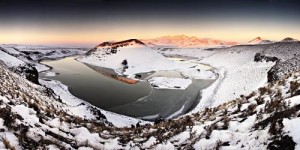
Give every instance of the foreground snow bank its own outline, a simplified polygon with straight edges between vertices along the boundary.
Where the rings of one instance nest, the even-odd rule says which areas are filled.
[[[192,82],[193,81],[189,79],[175,78],[158,77],[154,77],[148,80],[152,87],[153,86],[154,88],[161,89],[186,89]]]

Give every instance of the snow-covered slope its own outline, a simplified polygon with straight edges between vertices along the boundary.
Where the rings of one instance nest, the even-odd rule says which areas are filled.
[[[84,56],[78,58],[79,61],[92,65],[102,67],[113,69],[116,73],[126,75],[130,77],[134,77],[134,74],[138,73],[154,71],[163,70],[172,70],[186,68],[193,66],[188,64],[182,64],[168,59],[163,56],[156,51],[147,46],[139,40],[131,39],[133,40],[128,40],[119,42],[111,43],[109,42],[103,43],[91,50]]]
[[[45,46],[37,45],[39,46],[33,45],[28,45],[8,44],[0,44],[0,56],[1,54],[0,60],[2,60],[7,66],[15,68],[21,66],[25,66],[30,64],[32,66],[36,68],[38,72],[40,72],[45,71],[50,69],[49,67],[42,64],[38,63],[39,60],[48,59],[56,59],[69,56],[75,55],[84,54],[86,49],[84,48],[65,48],[53,47]]]
[[[13,56],[8,54],[1,50],[0,51],[0,60],[9,67],[13,67],[21,65],[23,65],[26,63],[21,60]]]
[[[0,149],[43,149],[41,145],[50,146],[54,144],[58,146],[60,145],[66,148],[71,147],[70,138],[75,141],[75,137],[70,135],[70,128],[73,128],[71,122],[78,125],[84,120],[99,120],[97,124],[100,125],[109,125],[104,116],[99,111],[98,115],[93,115],[92,109],[87,110],[87,105],[82,105],[74,106],[66,104],[56,95],[52,91],[51,89],[36,85],[28,81],[7,69],[4,66],[0,65],[0,73],[1,77],[0,92],[1,93],[0,100],[0,134],[1,138],[0,143]],[[78,122],[73,122],[76,117]],[[77,129],[75,125],[73,130]],[[47,145],[43,142],[49,143]],[[78,128],[82,128],[79,125]]]
[[[201,39],[194,36],[179,35],[175,35],[173,36],[167,36],[159,37],[152,39],[141,39],[141,41],[148,45],[152,47],[162,47],[160,46],[169,47],[186,48],[197,47],[202,47],[221,46],[227,46],[239,44],[236,42],[229,42],[215,39],[203,38]]]
[[[254,59],[255,55],[259,53],[271,57],[275,57],[283,61],[291,59],[294,57],[298,57],[300,53],[300,42],[277,42],[277,43],[250,45],[242,45],[225,48],[203,49],[187,49],[183,48],[169,49],[166,50],[162,49],[161,53],[167,56],[181,55],[187,57],[199,58],[198,62],[210,65],[217,68],[219,76],[218,80],[213,85],[202,91],[202,98],[198,107],[196,107],[195,111],[201,110],[205,107],[210,107],[218,105],[228,101],[230,99],[235,99],[241,95],[250,93],[267,82],[269,71],[276,63],[269,61],[255,62]],[[293,61],[289,61],[280,66],[289,66],[279,69],[279,74],[281,70],[285,70],[283,75],[291,71],[297,71],[298,67],[294,66],[298,64],[290,65]]]
[[[282,80],[266,84],[262,87],[248,95],[242,95],[238,98],[213,108],[207,108],[198,112],[175,119],[166,121],[158,119],[155,123],[143,124],[138,123],[129,127],[116,127],[109,123],[100,110],[93,107],[86,103],[75,100],[65,95],[58,96],[51,92],[51,89],[32,84],[0,65],[1,84],[0,85],[0,137],[0,149],[93,149],[97,150],[108,149],[225,149],[298,149],[300,142],[298,134],[299,115],[300,105],[299,99],[300,81],[300,72],[294,72]],[[117,118],[119,122],[122,122],[122,118]]]

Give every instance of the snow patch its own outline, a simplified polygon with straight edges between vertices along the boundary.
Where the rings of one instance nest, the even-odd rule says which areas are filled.
[[[196,79],[215,79],[217,78],[215,74],[216,73],[212,73],[214,72],[208,70],[207,72],[207,70],[193,69],[194,70],[189,70],[183,71],[181,72],[182,76],[187,77],[185,78]]]
[[[160,89],[186,89],[192,82],[193,81],[189,79],[175,78],[158,77],[153,77],[147,81],[155,88]]]

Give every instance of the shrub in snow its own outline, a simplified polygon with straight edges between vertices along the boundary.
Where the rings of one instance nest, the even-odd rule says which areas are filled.
[[[126,59],[122,61],[122,65],[127,66],[128,64],[127,59]]]
[[[0,141],[2,141],[5,146],[5,148],[11,150],[15,150],[15,147],[10,143],[9,139],[8,139],[4,137],[1,138],[3,139],[0,139]]]

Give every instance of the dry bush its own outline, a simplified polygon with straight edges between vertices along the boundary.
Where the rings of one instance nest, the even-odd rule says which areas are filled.
[[[15,147],[11,145],[10,141],[8,139],[4,137],[2,137],[1,140],[5,146],[5,148],[11,150],[15,150]]]
[[[28,107],[34,109],[37,113],[38,114],[42,113],[41,112],[40,107],[38,106],[39,105],[34,102],[30,101],[28,103]]]
[[[277,122],[276,120],[272,122],[269,129],[269,133],[272,135],[280,135],[282,132],[282,130],[284,126],[282,122],[282,119],[279,119]]]
[[[265,127],[267,127],[270,123],[275,122],[278,120],[284,119],[285,118],[289,118],[293,116],[297,115],[297,111],[299,111],[300,109],[300,105],[297,105],[291,108],[286,109],[280,112],[276,112],[271,116],[259,122],[254,125],[254,129],[265,129]],[[271,112],[273,112],[272,110]]]
[[[13,115],[10,107],[6,107],[4,108],[0,108],[0,119],[1,117],[4,121],[4,125],[9,128],[10,128],[12,127],[14,122],[15,122],[16,116],[17,115]]]
[[[295,96],[295,92],[299,89],[300,85],[300,83],[297,82],[299,81],[292,81],[291,80],[290,85],[291,96]]]
[[[263,114],[262,116],[263,112],[262,107],[257,114],[256,116],[256,120],[262,120],[263,118]]]
[[[261,87],[260,89],[259,87],[259,92],[261,96],[267,93],[268,92],[268,88],[270,87]]]
[[[260,96],[259,95],[256,99],[255,97],[255,100],[258,106],[259,105],[266,103],[265,102],[264,98]]]
[[[280,89],[279,88],[274,96],[274,98],[279,99],[283,99],[282,90]]]
[[[222,125],[221,129],[226,130],[228,129],[229,123],[231,119],[226,116],[223,118],[223,127]]]
[[[213,130],[217,129],[217,127],[216,123],[214,123],[208,126],[205,126],[204,128],[206,132],[205,137],[206,139],[210,139],[210,136]]]
[[[246,100],[248,100],[257,94],[255,93],[257,92],[253,92],[244,98],[248,99]]]

